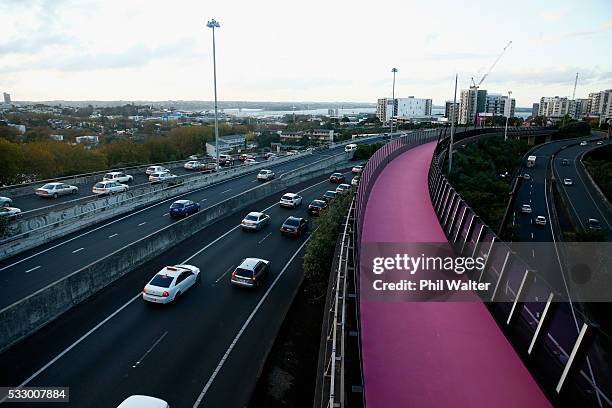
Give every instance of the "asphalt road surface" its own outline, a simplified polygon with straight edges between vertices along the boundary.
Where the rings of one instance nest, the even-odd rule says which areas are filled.
[[[325,178],[319,178],[287,190],[300,193],[304,198],[303,206],[294,210],[280,208],[277,204],[282,192],[257,203],[249,210],[264,210],[272,217],[271,225],[256,233],[241,231],[238,225],[247,210],[218,222],[115,282],[0,356],[0,383],[4,386],[70,386],[70,403],[61,406],[90,407],[114,407],[131,394],[145,394],[165,399],[174,407],[241,407],[246,405],[274,338],[301,280],[303,248],[310,234],[294,239],[280,236],[279,227],[289,214],[307,218],[307,204],[334,186]],[[185,293],[176,304],[163,306],[146,304],[141,298],[142,287],[164,265],[186,263],[198,266],[202,272],[202,282]],[[229,274],[242,258],[252,256],[271,260],[271,273],[262,287],[250,290],[231,287]]]

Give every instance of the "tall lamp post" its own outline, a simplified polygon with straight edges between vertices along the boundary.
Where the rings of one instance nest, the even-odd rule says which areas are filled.
[[[217,97],[216,74],[216,61],[215,38],[215,28],[219,28],[221,24],[214,19],[207,22],[207,27],[212,29],[213,49],[213,65],[214,87],[214,94],[215,128],[215,143],[216,165],[216,170],[218,171],[220,166],[219,159],[219,146],[218,141],[219,137],[218,126],[218,106]]]
[[[512,91],[508,91],[508,107],[506,119],[504,136],[504,140],[507,141],[507,134],[508,128],[509,118],[511,114],[511,97]]]
[[[394,98],[395,81],[396,73],[398,72],[398,68],[392,68],[393,77],[392,96],[392,110],[391,114],[390,131],[390,136],[393,137],[393,118],[395,111],[395,96]]]

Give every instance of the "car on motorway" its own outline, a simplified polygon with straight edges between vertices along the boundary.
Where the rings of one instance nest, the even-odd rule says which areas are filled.
[[[53,183],[48,183],[39,188],[35,190],[35,194],[41,197],[48,197],[57,198],[58,196],[78,193],[78,187],[59,182],[51,182]]]
[[[521,212],[526,214],[530,214],[532,213],[532,209],[530,205],[528,204],[523,204],[521,207]]]
[[[269,215],[262,212],[250,212],[241,222],[240,226],[241,226],[243,230],[253,230],[258,231],[262,229],[266,226],[270,224],[271,219]]]
[[[7,206],[4,206],[0,207],[0,218],[5,219],[12,219],[17,218],[21,216],[21,209],[14,207]]]
[[[145,172],[147,175],[151,175],[156,173],[169,172],[170,172],[168,169],[162,166],[151,166],[147,168]]]
[[[128,191],[129,187],[116,181],[103,181],[95,183],[92,189],[92,193],[96,195],[111,195],[119,193],[123,193]]]
[[[197,213],[200,209],[200,204],[195,202],[191,200],[178,200],[171,204],[169,209],[169,213],[171,217],[185,217]]]
[[[6,207],[11,206],[13,201],[11,198],[7,197],[0,197],[0,207]]]
[[[351,170],[353,174],[358,174],[362,173],[364,166],[362,165],[356,165],[358,166],[354,166]]]
[[[566,186],[570,186],[574,184],[573,183],[572,179],[568,178],[564,178],[563,180],[563,184]]]
[[[189,170],[200,170],[204,168],[205,166],[204,164],[198,161],[192,160],[187,162],[183,165],[184,169]]]
[[[545,217],[540,215],[541,216],[537,216],[536,215],[535,222],[536,225],[545,226],[547,222]]]
[[[336,189],[336,193],[341,194],[345,194],[351,191],[351,185],[342,183],[344,184],[340,184]]]
[[[219,165],[222,166],[228,167],[234,165],[234,159],[231,155],[225,154],[220,154],[219,157]]]
[[[587,225],[588,229],[593,231],[602,229],[601,224],[598,219],[590,218],[587,221]]]
[[[272,180],[275,176],[275,174],[272,170],[264,169],[259,172],[256,177],[258,181],[268,181]]]
[[[242,162],[246,161],[248,159],[254,159],[256,158],[252,155],[248,154],[242,154],[239,156],[239,160]]]
[[[562,159],[562,165],[565,166],[569,166],[570,164],[569,160],[567,159]]]
[[[115,171],[117,172],[110,172],[105,174],[102,181],[116,181],[120,183],[124,183],[131,182],[133,181],[133,177],[132,175],[124,174],[126,173]]]
[[[161,399],[149,396],[141,395],[132,395],[123,401],[117,408],[170,408],[169,404],[165,401]]]
[[[167,266],[157,273],[147,284],[144,288],[142,296],[145,301],[164,304],[170,303],[178,299],[181,295],[195,284],[201,280],[200,268],[190,265],[182,264],[181,265]]]
[[[230,281],[232,285],[244,287],[253,287],[260,286],[268,275],[270,266],[270,261],[257,258],[244,258],[231,274]]]
[[[243,163],[246,165],[253,165],[257,163],[255,159],[250,158],[246,159]]]
[[[176,182],[177,176],[168,172],[161,172],[159,173],[154,173],[149,176],[149,181],[152,183],[162,183],[166,182],[172,184]]]
[[[602,145],[603,143],[603,141],[599,140],[601,141],[597,141],[596,144],[597,145]]]
[[[190,160],[199,160],[203,158],[203,156],[198,154],[193,154],[195,155],[191,155],[187,158]]]
[[[291,208],[295,208],[301,205],[303,200],[302,197],[295,193],[285,193],[281,198],[279,202],[280,207]]]
[[[265,160],[273,160],[277,158],[277,155],[274,153],[269,152],[265,154],[264,157]]]
[[[580,144],[580,146],[586,146],[587,145],[587,141],[582,141]]]
[[[320,215],[321,212],[328,208],[328,205],[326,201],[322,200],[314,200],[309,204],[308,209],[308,213],[312,215]]]
[[[331,174],[330,179],[329,177],[330,182],[339,184],[344,182],[345,180],[345,176],[341,173],[336,172],[336,173]]]
[[[357,185],[358,187],[361,176],[359,175],[355,176],[354,176],[351,181],[351,185],[356,187]]]
[[[285,221],[280,228],[281,235],[298,236],[302,236],[304,232],[308,229],[308,220],[304,218],[289,216]]]
[[[328,190],[323,194],[322,199],[323,200],[329,203],[331,201],[337,197],[338,193],[337,193],[334,191]]]
[[[357,148],[357,144],[351,143],[352,144],[347,144],[345,147],[345,152],[351,152],[356,150]]]
[[[530,180],[531,179],[531,175],[528,173],[524,173],[523,177],[525,181],[526,180]]]

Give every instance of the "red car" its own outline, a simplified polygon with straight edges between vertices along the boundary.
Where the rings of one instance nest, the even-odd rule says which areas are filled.
[[[345,181],[345,176],[341,173],[333,173],[330,177],[330,182],[338,184],[344,183]]]
[[[309,214],[314,215],[318,215],[323,211],[328,208],[328,205],[326,201],[322,200],[314,200],[309,204],[308,209]]]
[[[305,231],[307,230],[308,226],[308,222],[305,218],[301,218],[290,216],[284,222],[280,229],[281,234],[283,235],[298,236],[296,237],[302,236]]]

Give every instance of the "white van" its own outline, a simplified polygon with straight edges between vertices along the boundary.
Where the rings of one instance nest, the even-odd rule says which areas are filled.
[[[345,152],[351,152],[357,149],[357,144],[352,143],[345,146]]]

